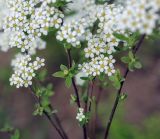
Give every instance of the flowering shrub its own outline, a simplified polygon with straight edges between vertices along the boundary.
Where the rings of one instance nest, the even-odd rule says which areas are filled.
[[[6,0],[6,1],[0,0],[0,48],[3,52],[15,47],[20,49],[11,63],[13,70],[10,80],[10,84],[18,88],[22,87],[29,88],[32,93],[36,98],[37,101],[36,108],[34,115],[45,115],[50,121],[61,137],[63,139],[68,139],[68,138],[56,114],[56,112],[52,107],[49,99],[52,95],[52,86],[43,87],[37,77],[40,74],[36,71],[45,66],[45,60],[36,56],[36,51],[41,50],[46,48],[46,43],[42,38],[47,35],[51,31],[55,31],[57,41],[59,41],[66,52],[68,57],[68,65],[60,65],[60,70],[53,74],[54,77],[64,78],[66,86],[69,87],[72,85],[75,93],[71,95],[71,101],[75,104],[77,104],[77,114],[76,118],[80,126],[82,126],[84,134],[84,139],[88,139],[89,137],[87,128],[91,118],[92,118],[93,90],[94,84],[99,82],[99,88],[105,88],[106,82],[112,84],[117,90],[117,96],[107,124],[104,139],[107,139],[111,124],[119,101],[126,98],[126,94],[122,94],[122,89],[129,72],[142,67],[138,57],[135,56],[142,44],[143,40],[149,38],[159,32],[160,14],[160,0],[125,0],[120,4],[116,1],[113,0],[105,2],[106,1],[84,0],[82,1],[76,0]],[[116,66],[118,54],[123,54],[121,61],[127,65],[127,66],[124,76]],[[72,49],[79,49],[78,51],[82,54],[79,62],[75,62],[72,57]],[[81,98],[79,88],[85,88],[87,93]],[[69,10],[76,10],[75,15],[69,16]],[[50,120],[52,115],[55,119],[55,121]],[[128,55],[125,54],[121,52],[128,52]]]

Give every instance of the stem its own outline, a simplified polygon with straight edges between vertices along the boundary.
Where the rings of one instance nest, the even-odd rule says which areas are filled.
[[[50,115],[45,111],[43,112],[44,114],[51,124],[56,130],[58,132],[62,139],[66,139],[65,138],[59,129],[55,124]]]
[[[49,114],[44,110],[43,112],[46,117],[51,124],[56,130],[61,137],[62,139],[66,139],[68,138],[64,137],[63,133],[61,133],[61,131],[54,122]],[[33,90],[32,86],[29,87],[31,91],[31,95],[32,94],[39,105],[42,106],[39,98],[34,94],[34,90]]]
[[[95,104],[95,124],[96,122],[95,126],[95,130],[96,128],[98,116],[98,109],[101,96],[102,92],[102,90],[103,90],[101,86],[99,86],[99,89],[97,97]]]
[[[78,89],[76,85],[74,77],[72,79],[72,83],[76,97],[76,102],[79,109],[81,107],[79,94],[78,93]],[[67,49],[67,53],[69,68],[73,67],[72,66],[72,62],[71,49]],[[83,129],[84,139],[87,139],[87,129],[85,125],[83,125]]]
[[[90,97],[92,101],[93,91],[94,85],[95,79],[95,77],[92,81],[91,90]],[[89,113],[91,111],[92,103],[90,100],[89,107]]]
[[[54,117],[58,124],[62,132],[64,137],[66,138],[64,139],[68,139],[68,137],[64,130],[58,117],[56,113],[52,114],[54,115]]]
[[[85,102],[85,112],[89,111],[88,110],[88,102],[89,94],[90,86],[90,82],[88,82],[87,91],[87,98],[86,96],[87,100]]]
[[[78,93],[78,89],[76,85],[74,77],[72,79],[72,83],[76,97],[77,106],[80,108],[81,107],[79,95]],[[67,54],[68,58],[69,70],[72,66],[72,60],[71,53],[71,49],[67,49]]]
[[[107,125],[104,138],[105,139],[109,138],[108,137],[111,125],[112,122],[116,111],[117,107],[119,103],[119,97],[123,88],[125,82],[127,78],[129,72],[129,68],[127,68],[123,77],[124,77],[124,81],[121,82],[120,89],[118,90],[116,98],[111,112],[109,119],[107,123]],[[133,49],[133,51],[132,49],[134,56],[136,54],[140,47],[145,37],[145,35],[142,35],[139,41],[135,47]]]
[[[59,128],[62,132],[63,135],[65,139],[68,139],[68,137],[63,128],[59,119],[59,118],[56,113],[53,113],[53,116],[56,123],[59,127]],[[36,94],[32,93],[37,100],[37,101],[40,105],[41,101],[40,103],[40,98],[37,97],[39,96],[34,95]],[[49,106],[51,110],[54,110],[51,104]],[[30,88],[32,91],[33,92],[35,91],[33,89],[31,85]],[[41,85],[39,81],[35,81],[40,85]]]

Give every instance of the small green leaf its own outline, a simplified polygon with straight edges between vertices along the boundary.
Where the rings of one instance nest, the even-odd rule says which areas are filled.
[[[6,123],[2,129],[0,129],[1,132],[12,132],[14,129],[10,124]]]
[[[109,77],[109,80],[112,81],[113,85],[116,89],[119,89],[121,85],[121,82],[125,80],[124,79],[121,74],[119,70],[117,70],[115,74]]]
[[[125,56],[121,58],[121,60],[122,62],[127,64],[128,62],[129,64],[130,60],[128,57]]]
[[[132,51],[129,51],[129,57],[131,60],[134,59],[134,55],[133,55]]]
[[[20,135],[19,130],[15,130],[14,134],[11,136],[11,139],[20,139]]]
[[[38,80],[43,81],[44,81],[46,76],[47,76],[47,70],[45,69],[41,71],[37,76]]]
[[[44,108],[42,107],[38,104],[35,105],[36,108],[34,112],[33,113],[34,116],[40,115],[41,117],[43,114]]]
[[[57,72],[53,74],[54,77],[63,78],[65,77],[64,72],[60,71]]]
[[[72,78],[68,76],[69,77],[66,77],[65,83],[68,88],[71,86],[72,82]]]
[[[69,69],[64,65],[63,66],[61,63],[60,68],[62,71],[67,70]]]
[[[90,79],[87,77],[81,77],[79,78],[86,81]]]
[[[113,35],[118,39],[124,41],[129,42],[129,38],[122,34],[114,33]]]
[[[120,95],[120,100],[124,100],[129,96],[127,94],[123,93]]]
[[[142,68],[142,64],[138,61],[137,60],[134,64],[134,67],[138,69],[141,69]]]
[[[76,96],[71,94],[71,96],[70,103],[73,104],[77,101],[77,100]]]

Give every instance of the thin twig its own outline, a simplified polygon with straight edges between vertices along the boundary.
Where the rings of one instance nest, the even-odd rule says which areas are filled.
[[[84,108],[85,106],[85,112],[88,112],[88,102],[89,96],[90,86],[90,82],[88,82],[87,91],[85,103],[84,106],[85,104]]]
[[[53,119],[54,119],[56,123],[59,127],[62,132],[63,135],[65,139],[68,139],[68,137],[62,126],[60,121],[59,118],[56,113],[53,113]],[[37,97],[38,102],[37,100],[37,102],[42,103],[40,101],[40,97],[39,99],[35,94],[32,94],[36,96],[33,97]],[[49,106],[51,110],[55,110],[54,109],[51,104]],[[37,80],[34,81],[37,83],[39,84],[37,85],[41,85],[39,81]],[[33,92],[34,90],[32,88],[32,86],[30,86],[30,88]]]
[[[76,102],[79,109],[81,107],[80,100],[78,92],[78,89],[76,85],[74,77],[72,79],[72,83],[76,97]],[[68,61],[69,68],[73,67],[72,66],[72,62],[71,49],[67,49],[67,53]],[[83,129],[84,139],[87,139],[87,129],[85,125],[83,125]]]
[[[72,79],[72,83],[76,97],[77,106],[80,108],[81,107],[79,95],[78,93],[78,89],[76,85],[74,77]],[[67,53],[69,68],[73,67],[72,66],[72,60],[71,53],[71,49],[67,49]]]
[[[68,137],[62,126],[60,121],[56,113],[53,114],[53,115],[59,126],[62,132],[64,137],[66,138],[64,139],[68,139]]]
[[[56,130],[61,137],[63,139],[68,139],[66,138],[65,138],[61,132],[61,131],[54,122],[49,114],[44,110],[43,112],[44,114],[51,124]],[[42,106],[40,100],[35,94],[33,89],[32,86],[29,87],[31,91],[31,95],[32,94],[39,105]]]
[[[99,90],[98,93],[95,104],[95,130],[96,128],[98,116],[98,112],[99,104],[102,92],[102,90],[103,90],[101,86],[99,86]]]
[[[92,81],[91,88],[90,97],[91,101],[90,99],[89,107],[88,111],[91,112],[92,103],[93,91],[95,81],[95,77]]]
[[[129,68],[127,68],[123,77],[124,77],[124,81],[121,82],[120,89],[118,90],[116,98],[111,112],[109,119],[107,123],[107,125],[104,138],[105,139],[109,138],[108,137],[111,125],[112,122],[116,111],[117,107],[119,103],[119,98],[125,82],[129,72]],[[139,41],[135,47],[133,49],[133,54],[135,55],[139,49],[145,37],[145,35],[142,35]]]

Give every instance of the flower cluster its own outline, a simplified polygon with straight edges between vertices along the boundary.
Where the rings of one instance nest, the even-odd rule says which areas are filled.
[[[5,22],[4,23],[4,30],[7,31],[12,32],[11,38],[10,41],[10,46],[12,47],[16,47],[21,48],[21,52],[29,51],[33,44],[33,41],[38,38],[42,35],[47,35],[48,31],[49,28],[52,27],[59,28],[62,22],[62,19],[64,16],[61,11],[60,11],[56,8],[49,5],[49,4],[57,1],[53,0],[55,1],[47,0],[39,0],[41,1],[36,0],[32,0],[28,1],[24,0],[9,0],[8,5],[10,10],[9,14],[6,18]]]
[[[70,44],[74,47],[76,47],[80,45],[80,43],[86,36],[87,31],[89,27],[93,26],[94,22],[97,20],[96,15],[97,12],[96,12],[99,6],[96,6],[94,0],[89,0],[85,1],[80,1],[82,2],[81,7],[79,7],[79,11],[78,15],[79,15],[76,19],[76,16],[75,18],[68,21],[68,19],[64,20],[64,24],[63,25],[60,29],[57,34],[57,39],[60,41],[64,41]],[[75,5],[77,6],[80,6],[79,5]],[[76,4],[76,2],[74,3]],[[80,16],[80,19],[79,17]]]
[[[120,17],[119,15],[119,27],[123,29],[128,29],[133,32],[138,31],[143,34],[151,34],[156,26],[157,20],[159,17],[158,12],[160,8],[160,1],[158,0],[151,0],[153,1],[147,0],[130,0],[132,1],[127,1],[126,7],[124,9],[121,15]]]
[[[6,7],[6,2],[4,0],[0,0],[0,31],[3,27],[3,17],[7,15],[6,14],[8,13],[7,5]]]
[[[110,57],[106,56],[106,58],[104,55],[100,55],[100,56],[93,58],[92,58],[90,62],[86,62],[79,66],[81,70],[89,76],[98,76],[102,73],[104,73],[108,75],[109,76],[110,76],[115,73],[114,65],[115,61],[115,58],[114,60],[112,55],[108,56]]]
[[[0,35],[1,39],[0,42],[0,46],[1,50],[6,51],[10,48],[15,47],[21,48],[20,49],[23,54],[19,54],[17,55],[15,60],[12,61],[12,66],[14,70],[14,74],[12,75],[10,79],[10,83],[11,85],[15,85],[17,88],[22,87],[27,87],[32,84],[32,79],[35,75],[35,71],[44,66],[44,59],[40,59],[38,56],[35,61],[32,62],[31,57],[31,55],[35,54],[37,49],[41,50],[45,48],[46,47],[46,43],[40,38],[42,35],[47,35],[48,33],[49,28],[53,28],[57,29],[61,26],[62,22],[62,18],[64,17],[63,13],[57,8],[54,7],[54,4],[58,1],[56,0],[12,0],[4,1],[0,0],[0,31],[1,29]],[[3,7],[2,9],[1,6],[5,6],[6,4],[7,3],[6,9],[6,13]],[[2,22],[3,20],[3,29],[2,28],[1,20]],[[66,0],[67,3],[71,0]],[[6,16],[5,20],[3,18]],[[3,30],[4,29],[5,33]]]
[[[160,5],[158,0],[151,1],[145,0],[137,1],[139,0],[137,0],[126,1],[126,5],[115,5],[113,4],[109,5],[105,4],[102,6],[98,6],[96,12],[97,12],[98,28],[95,34],[95,31],[87,34],[86,39],[88,41],[88,45],[87,46],[84,50],[85,54],[85,56],[88,60],[81,65],[80,66],[80,70],[81,70],[86,73],[90,76],[96,76],[102,74],[100,73],[104,73],[110,76],[115,73],[114,65],[115,61],[113,57],[114,51],[115,53],[115,47],[119,46],[119,42],[123,42],[125,45],[127,42],[117,39],[114,35],[114,33],[125,34],[123,35],[128,36],[130,33],[138,31],[143,34],[151,34],[156,26],[157,21],[159,16],[158,15],[158,11],[160,7],[159,5]],[[125,21],[127,22],[122,22]]]
[[[115,32],[120,32],[118,33],[124,32],[117,27],[115,22],[116,16],[119,12],[121,8],[121,7],[118,8],[113,5],[106,5],[103,7],[99,7],[97,13],[97,19],[99,20],[98,27],[98,28],[95,35],[91,35],[94,34],[90,32],[90,34],[85,38],[88,40],[88,44],[86,48],[84,49],[85,55],[85,56],[89,61],[86,62],[81,65],[80,66],[80,70],[81,68],[83,72],[87,73],[88,76],[97,76],[103,73],[108,74],[106,75],[110,76],[115,73],[114,65],[115,61],[115,60],[112,55],[115,51],[115,46],[116,48],[119,44],[120,40],[119,40],[112,34]],[[107,29],[103,27],[107,25]]]
[[[4,0],[0,0],[0,50],[4,51],[4,52],[8,51],[9,47],[10,48],[8,44],[9,40],[9,36],[8,38],[9,33],[4,33],[3,30],[3,19],[6,15],[8,12],[7,5],[6,7],[6,2]]]
[[[21,87],[25,86],[23,87],[27,87],[31,85],[32,85],[32,78],[35,77],[35,71],[39,69],[44,66],[44,59],[40,59],[39,57],[36,57],[36,60],[32,62],[31,59],[32,58],[28,55],[26,55],[18,54],[14,60],[13,59],[11,66],[12,64],[14,71],[14,75],[13,73],[10,79],[10,83],[11,85],[15,85],[17,88]]]
[[[85,117],[84,113],[84,109],[83,108],[79,108],[76,118],[79,122],[83,122],[81,121],[85,120],[86,117]]]
[[[57,39],[60,41],[64,41],[64,40],[68,43],[75,47],[79,45],[80,45],[80,39],[84,33],[85,31],[85,27],[84,29],[83,23],[85,23],[84,19],[83,19],[79,21],[74,21],[74,20],[68,23],[69,24],[65,23],[64,24],[60,29],[60,31],[58,31],[57,35]]]
[[[3,33],[5,32],[0,32],[0,50],[4,52],[6,52],[10,49],[9,44],[9,35],[11,35],[7,32]]]
[[[56,38],[64,43],[64,44],[71,45],[74,47],[78,47],[82,41],[85,41],[86,46],[84,50],[85,59],[82,64],[79,65],[79,70],[86,74],[88,76],[97,76],[103,73],[109,76],[115,73],[115,69],[114,65],[115,61],[114,56],[117,47],[119,47],[119,43],[122,42],[126,44],[127,42],[117,39],[114,34],[116,33],[121,34],[127,36],[135,32],[150,35],[153,31],[157,25],[157,21],[160,19],[158,13],[160,9],[160,0],[125,0],[122,5],[106,4],[96,4],[95,0],[76,0],[69,4],[69,9],[74,9],[76,12],[74,19],[64,18],[64,14],[57,8],[53,5],[59,0],[8,0],[7,3],[9,10],[6,12],[1,12],[1,6],[0,7],[0,31],[2,24],[2,18],[7,12],[7,16],[4,22],[3,26],[5,33],[0,33],[0,46],[3,51],[7,51],[9,47],[16,47],[20,48],[22,53],[27,53],[28,55],[27,56],[23,54],[19,59],[23,59],[19,63],[24,61],[25,57],[31,57],[29,55],[35,54],[36,49],[44,49],[46,44],[39,38],[43,35],[47,35],[50,28],[54,28],[58,30]],[[30,85],[31,81],[25,75],[29,76],[21,71],[22,67],[17,67],[15,73],[11,78],[11,84],[17,85],[17,87]],[[27,58],[26,59],[27,65],[24,66],[26,70],[30,72],[37,69],[29,66],[36,62],[32,63],[30,58]],[[78,4],[79,8],[75,8],[75,4]],[[61,0],[64,1],[69,2],[72,0]],[[0,0],[0,5],[5,5],[1,4],[2,0]],[[66,10],[64,13],[68,12]]]

